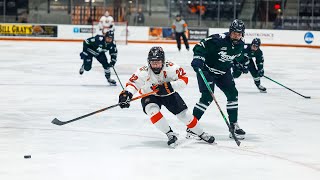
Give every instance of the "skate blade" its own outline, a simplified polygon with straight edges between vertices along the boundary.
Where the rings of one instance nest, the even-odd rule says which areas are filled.
[[[200,141],[202,140],[199,136],[191,135],[192,134],[187,134],[186,137],[186,139],[192,139]]]
[[[244,140],[245,139],[245,135],[234,135],[240,140]],[[229,138],[233,139],[233,137],[230,133]]]
[[[179,144],[176,142],[171,144],[170,143],[169,147],[174,149],[178,147]]]
[[[109,83],[110,86],[117,86],[117,84],[115,84]]]
[[[267,93],[266,89],[265,91],[261,90],[260,90],[259,89],[260,93]]]

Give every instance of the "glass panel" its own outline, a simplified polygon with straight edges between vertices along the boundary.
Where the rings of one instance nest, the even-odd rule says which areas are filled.
[[[15,23],[24,23],[28,22],[32,23],[51,24],[90,24],[95,21],[98,21],[103,14],[107,11],[114,17],[115,21],[127,21],[129,25],[139,26],[143,25],[150,26],[170,27],[177,14],[180,14],[190,27],[200,27],[204,28],[208,27],[227,28],[233,19],[238,18],[244,21],[247,28],[285,29],[298,30],[320,30],[320,0],[221,0],[0,0],[0,22]]]

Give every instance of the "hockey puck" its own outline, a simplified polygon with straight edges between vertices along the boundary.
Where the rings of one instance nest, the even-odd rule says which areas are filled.
[[[24,155],[24,158],[27,159],[31,158],[31,155]]]

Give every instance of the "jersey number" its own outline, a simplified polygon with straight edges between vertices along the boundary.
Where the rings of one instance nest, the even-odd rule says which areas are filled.
[[[131,78],[128,80],[131,82],[133,82],[137,80],[138,79],[138,75],[137,77],[134,73]]]
[[[178,68],[180,69],[176,71],[178,72],[176,72],[179,76],[183,76],[186,75],[186,74],[183,68]]]

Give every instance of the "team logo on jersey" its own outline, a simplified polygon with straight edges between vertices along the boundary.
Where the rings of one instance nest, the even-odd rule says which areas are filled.
[[[307,44],[311,44],[312,43],[314,39],[314,36],[311,32],[307,32],[304,37],[304,39]]]
[[[223,62],[232,61],[238,56],[239,56],[239,54],[237,55],[228,55],[227,52],[223,51],[221,51],[217,54],[219,54],[221,58],[219,60]]]

